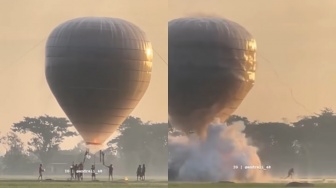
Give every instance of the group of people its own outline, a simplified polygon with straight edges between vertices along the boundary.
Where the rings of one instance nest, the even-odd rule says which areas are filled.
[[[137,182],[139,179],[143,181],[145,180],[145,176],[146,168],[144,163],[141,167],[141,165],[138,166],[136,174],[137,174]]]
[[[78,164],[74,164],[74,161],[70,167],[70,179],[73,180],[83,181],[84,166],[86,155],[87,157],[88,152],[86,152],[85,155],[83,162],[81,162]],[[136,173],[137,175],[137,182],[139,179],[144,181],[145,179],[145,175],[146,169],[145,164],[141,165],[143,166],[139,165]],[[109,181],[113,181],[113,165],[111,164],[107,166],[104,162],[104,158],[103,160],[103,165],[108,168]],[[92,180],[96,180],[96,174],[97,174],[95,170],[95,165],[94,163],[91,167],[91,176]],[[42,172],[44,172],[44,169],[42,168],[42,164],[40,164],[39,171],[39,175],[38,180],[42,179]]]
[[[81,163],[78,165],[73,163],[73,164],[70,168],[71,180],[76,179],[78,179],[78,181],[83,181],[83,163]],[[108,166],[104,164],[103,165],[108,168],[109,177],[109,181],[113,180],[113,165],[111,164]],[[91,167],[91,176],[92,180],[96,180],[96,174],[97,174],[95,170],[95,166],[94,163]]]
[[[70,170],[71,180],[76,179],[79,181],[82,181],[83,179],[83,173],[84,165],[85,159],[84,162],[79,163],[81,164],[74,164],[74,161],[70,168]]]

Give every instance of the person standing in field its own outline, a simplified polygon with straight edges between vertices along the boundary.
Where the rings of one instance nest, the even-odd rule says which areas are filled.
[[[78,174],[77,169],[78,171],[78,166],[79,165],[75,164],[73,169],[74,173],[74,179],[76,180],[78,178]]]
[[[42,164],[40,164],[39,168],[38,172],[39,170],[39,175],[38,180],[42,180],[42,176],[44,176],[42,174],[44,171],[43,167],[42,169]]]
[[[142,177],[142,169],[140,164],[137,169],[137,173],[136,171],[137,177],[137,182],[139,179],[139,177],[141,181]]]
[[[112,180],[113,182],[113,165],[111,164],[108,166],[104,164],[104,166],[108,168],[109,172],[109,181],[111,181]]]
[[[91,172],[92,180],[96,180],[95,166],[96,165],[92,165],[91,170]]]
[[[144,181],[145,180],[145,176],[146,170],[145,164],[143,164],[142,169],[141,176],[142,174],[142,180]]]
[[[82,162],[78,165],[80,166],[78,167],[80,171],[78,174],[78,181],[83,181],[83,172],[84,166]]]
[[[74,161],[70,167],[70,174],[71,178],[69,179],[73,180],[74,178]]]

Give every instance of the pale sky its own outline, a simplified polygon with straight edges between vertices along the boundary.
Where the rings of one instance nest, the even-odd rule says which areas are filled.
[[[169,12],[168,16],[169,20],[194,14],[205,13],[223,17],[234,21],[245,27],[256,39],[258,48],[257,55],[258,67],[255,85],[236,112],[236,114],[246,116],[251,120],[270,121],[282,121],[282,118],[286,118],[294,122],[298,116],[305,115],[309,115],[315,112],[319,112],[323,107],[332,107],[336,112],[336,102],[335,98],[336,94],[336,65],[335,61],[336,47],[335,43],[336,39],[336,0],[228,0],[169,0]],[[291,95],[290,89],[292,89],[295,100]],[[265,61],[264,57],[270,61]],[[300,106],[300,102],[304,107]]]
[[[258,47],[258,67],[256,84],[235,113],[245,116],[252,120],[269,121],[281,121],[282,117],[294,121],[297,116],[310,114],[318,111],[324,107],[330,107],[336,110],[336,101],[332,99],[336,94],[335,84],[336,80],[334,57],[336,50],[336,11],[336,0],[330,0],[234,0],[65,0],[0,0],[0,83],[2,87],[0,94],[0,130],[2,134],[8,131],[12,123],[20,121],[25,116],[37,116],[45,114],[62,117],[65,115],[54,98],[47,85],[44,74],[44,64],[45,40],[54,27],[67,20],[78,17],[89,16],[119,17],[134,23],[146,32],[155,49],[166,62],[168,57],[167,38],[167,22],[172,19],[199,13],[205,13],[217,15],[233,20],[245,27],[256,38]],[[146,94],[131,115],[139,117],[146,121],[167,121],[168,116],[167,103],[168,86],[167,82],[168,68],[158,55],[154,53],[152,80]],[[295,99],[291,95],[291,88]],[[300,106],[298,102],[306,107]]]
[[[38,116],[46,114],[61,117],[65,117],[65,115],[52,94],[47,84],[44,73],[45,40],[53,29],[58,25],[65,21],[78,17],[90,16],[117,17],[127,20],[137,25],[146,33],[154,48],[167,63],[168,52],[167,43],[167,24],[168,20],[167,16],[168,12],[167,0],[52,0],[0,0],[0,82],[1,86],[0,99],[0,136],[9,130],[10,126],[15,122],[22,120],[24,116]],[[167,122],[168,116],[168,112],[167,108],[168,104],[168,67],[159,57],[155,52],[154,54],[152,76],[150,85],[145,95],[131,115],[139,117],[145,121],[162,122]],[[76,142],[82,140],[77,137]],[[4,149],[0,147],[0,151]]]

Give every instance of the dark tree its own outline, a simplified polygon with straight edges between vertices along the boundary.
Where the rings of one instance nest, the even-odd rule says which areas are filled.
[[[334,175],[336,151],[332,149],[333,145],[336,141],[335,133],[336,131],[336,116],[330,108],[325,108],[319,113],[309,116],[300,117],[298,121],[292,123],[264,122],[249,122],[246,117],[232,116],[227,120],[229,125],[236,121],[243,121],[246,126],[245,132],[247,137],[252,140],[252,144],[258,148],[258,154],[263,164],[267,164],[272,166],[272,173],[284,175],[289,168],[294,167],[297,173],[303,176],[308,175]]]
[[[147,164],[148,168],[150,168],[152,172],[157,172],[166,173],[167,169],[168,143],[168,123],[144,123],[138,118],[132,117],[128,117],[123,124],[119,127],[120,135],[113,139],[107,143],[110,148],[110,151],[116,151],[124,163],[127,170],[128,168],[128,173],[134,173],[134,169],[140,164]]]
[[[334,149],[332,149],[333,145],[336,141],[335,133],[336,131],[336,116],[333,111],[329,108],[325,108],[318,114],[312,116],[306,117],[294,123],[295,128],[297,133],[297,142],[299,146],[299,153],[301,160],[301,165],[305,167],[305,172],[311,174],[310,169],[314,167],[314,172],[320,172],[324,174],[324,175],[333,173],[336,166],[334,163],[336,157],[336,153]]]
[[[229,125],[233,124],[235,122],[242,121],[246,127],[249,123],[250,123],[248,119],[248,118],[236,115],[234,115],[230,116],[227,120],[226,123]]]
[[[30,161],[27,154],[24,149],[24,144],[21,140],[15,133],[11,132],[10,132],[2,139],[2,143],[8,146],[2,162],[4,166],[3,169],[6,174],[23,174],[28,171]]]
[[[53,153],[59,150],[59,146],[63,141],[67,137],[77,136],[77,133],[68,129],[72,126],[67,119],[63,118],[52,117],[47,115],[41,116],[36,118],[24,117],[23,121],[13,124],[11,130],[18,133],[31,133],[33,136],[28,143],[28,151],[33,153],[39,156],[40,160],[46,165],[51,161],[48,160],[52,158]]]

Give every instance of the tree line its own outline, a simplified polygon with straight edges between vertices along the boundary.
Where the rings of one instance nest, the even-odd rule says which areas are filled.
[[[251,140],[251,144],[258,148],[258,154],[261,160],[264,165],[271,165],[272,168],[270,172],[274,175],[283,176],[288,169],[293,167],[297,173],[303,176],[334,175],[336,171],[336,151],[333,144],[336,143],[336,114],[330,109],[325,107],[320,113],[309,116],[301,117],[295,122],[269,122],[251,121],[246,117],[231,115],[227,122],[228,126],[238,121],[243,121],[246,127],[244,131],[247,138]],[[64,150],[60,149],[60,145],[66,138],[70,137],[77,136],[77,132],[71,130],[72,126],[67,119],[63,118],[53,117],[45,115],[35,118],[26,117],[21,121],[12,125],[11,132],[1,138],[1,143],[7,150],[4,156],[0,157],[0,173],[6,174],[31,173],[32,169],[36,170],[37,164],[41,163],[46,164],[58,163],[65,162],[67,167],[74,161],[82,161],[85,150],[84,142],[78,143],[72,150]],[[117,170],[115,174],[124,174],[135,173],[135,168],[140,164],[145,163],[148,169],[148,173],[159,174],[165,176],[167,175],[168,147],[168,123],[158,123],[144,122],[140,119],[135,117],[129,117],[124,122],[119,129],[120,134],[115,138],[107,142],[105,161],[112,162]],[[29,133],[33,136],[26,144],[18,137],[18,133]],[[27,144],[28,149],[24,149]],[[94,160],[99,161],[98,157]]]
[[[0,174],[17,175],[32,174],[32,170],[35,172],[39,164],[41,163],[56,174],[64,174],[64,168],[68,168],[73,162],[83,161],[84,153],[86,149],[84,142],[80,142],[72,150],[61,150],[60,145],[66,138],[78,136],[77,132],[73,129],[73,125],[65,118],[54,117],[46,115],[38,117],[24,117],[22,121],[13,124],[10,132],[0,138],[1,145],[6,148],[6,153],[0,157]],[[148,170],[148,174],[167,176],[167,167],[168,123],[158,123],[144,122],[139,118],[129,116],[118,129],[119,135],[107,142],[107,145],[104,151],[106,164],[112,163],[116,170],[116,174],[134,174],[136,167],[140,164],[146,164]],[[87,164],[99,163],[102,167],[99,154],[95,158],[87,159]],[[26,144],[20,139],[19,134],[27,134],[28,133],[32,136]]]
[[[276,177],[284,177],[290,168],[294,168],[296,174],[303,177],[334,176],[336,173],[336,149],[334,149],[334,145],[336,142],[336,116],[332,109],[328,108],[325,108],[318,113],[309,116],[299,117],[297,121],[291,122],[271,122],[251,121],[246,117],[235,115],[230,116],[226,122],[229,127],[236,122],[243,122],[245,129],[243,132],[246,138],[250,141],[250,145],[257,147],[258,151],[257,153],[263,166],[272,166],[267,172]],[[180,136],[182,133],[171,130],[171,136]]]
[[[271,165],[272,170],[270,172],[274,175],[283,177],[290,168],[294,168],[296,173],[302,176],[330,176],[336,174],[336,150],[334,146],[336,142],[336,116],[332,109],[326,108],[319,113],[310,116],[300,117],[296,122],[267,122],[249,121],[246,117],[236,116],[231,116],[228,121],[228,125],[232,125],[235,121],[243,121],[246,127],[244,131],[246,137],[250,139],[252,143],[250,143],[258,148],[258,154],[261,160],[264,165]]]

